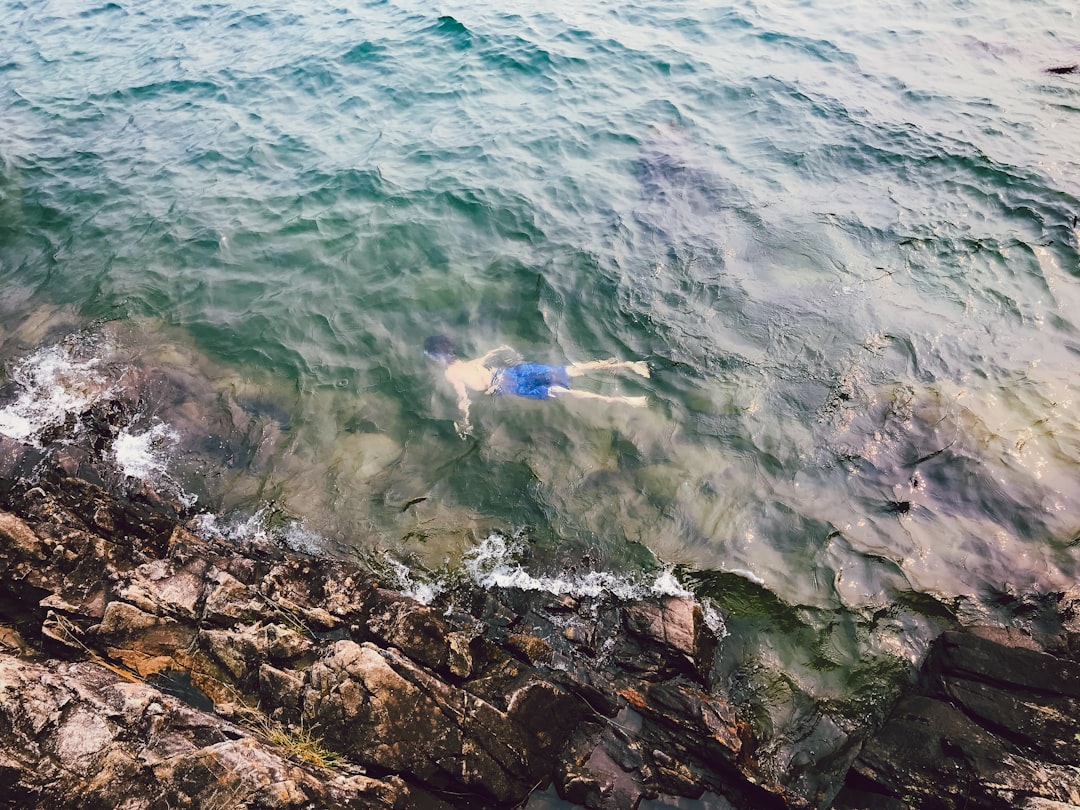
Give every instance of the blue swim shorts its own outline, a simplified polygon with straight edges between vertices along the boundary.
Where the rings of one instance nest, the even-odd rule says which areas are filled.
[[[524,363],[500,369],[495,376],[494,381],[495,387],[492,393],[496,395],[511,395],[540,400],[550,398],[550,387],[570,388],[570,378],[565,368],[532,363]]]

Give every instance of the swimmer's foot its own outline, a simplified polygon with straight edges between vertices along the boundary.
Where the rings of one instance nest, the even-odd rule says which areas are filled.
[[[646,407],[648,400],[646,396],[633,397],[625,396],[618,398],[618,401],[633,407]]]

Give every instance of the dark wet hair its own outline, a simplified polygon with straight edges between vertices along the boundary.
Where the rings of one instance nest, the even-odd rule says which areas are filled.
[[[446,362],[456,359],[456,351],[453,341],[448,337],[444,335],[428,336],[424,342],[424,354],[429,358],[441,361]]]

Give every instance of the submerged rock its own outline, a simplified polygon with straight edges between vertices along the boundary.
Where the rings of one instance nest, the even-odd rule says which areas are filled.
[[[937,641],[923,669],[919,691],[900,700],[882,729],[867,743],[851,769],[835,805],[839,808],[933,807],[983,809],[1070,807],[1080,805],[1080,774],[1075,767],[1080,753],[1080,662],[1034,649],[1030,637],[1012,646],[976,634],[949,631]]]
[[[8,807],[175,807],[512,808],[525,806],[534,790],[553,787],[565,801],[590,808],[676,807],[681,797],[714,808],[756,808],[873,807],[1003,808],[1077,805],[1080,707],[1080,595],[1065,595],[1057,609],[1062,630],[1057,636],[944,634],[926,663],[919,692],[903,697],[882,729],[843,729],[822,720],[805,737],[827,753],[802,767],[764,772],[755,757],[762,742],[729,698],[719,676],[720,642],[693,597],[671,595],[638,600],[556,597],[540,592],[463,588],[429,606],[385,588],[352,562],[291,552],[263,539],[239,543],[191,532],[184,506],[142,487],[111,490],[90,449],[57,457],[0,436],[0,790]]]

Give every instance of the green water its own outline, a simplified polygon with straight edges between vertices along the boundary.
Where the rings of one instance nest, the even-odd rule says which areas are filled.
[[[624,574],[677,564],[685,582],[730,612],[731,648],[818,695],[842,694],[880,662],[915,660],[941,624],[957,619],[1013,622],[1010,599],[1075,583],[1080,499],[1077,362],[1080,77],[1045,72],[1078,60],[1077,10],[1066,0],[879,4],[861,9],[838,3],[592,3],[525,12],[488,4],[210,2],[197,4],[0,1],[0,275],[5,397],[50,396],[27,383],[36,353],[65,340],[137,391],[144,406],[133,432],[160,426],[166,461],[152,469],[217,513],[302,521],[309,542],[338,553],[378,549],[432,568],[455,564],[493,530],[518,534],[534,575]],[[603,357],[648,360],[652,379],[601,374],[575,383],[598,394],[648,396],[648,408],[486,397],[473,402],[473,436],[458,438],[454,398],[420,350],[424,336],[453,334],[465,356],[510,343],[528,360],[556,364]]]

